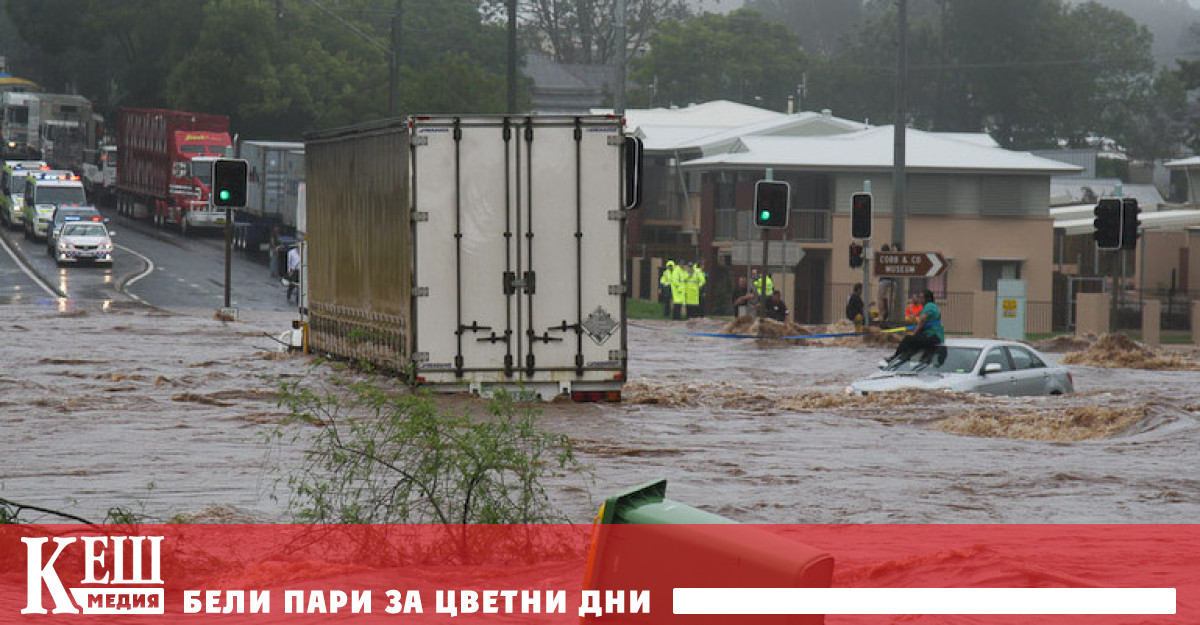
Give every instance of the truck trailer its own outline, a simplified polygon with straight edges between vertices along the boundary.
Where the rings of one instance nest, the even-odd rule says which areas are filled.
[[[117,133],[117,204],[119,214],[135,218],[151,218],[158,227],[175,226],[185,235],[193,229],[223,227],[225,220],[225,212],[211,206],[212,162],[220,158],[232,158],[233,148],[229,133],[229,119],[225,116],[161,109],[127,108],[119,110]]]
[[[279,260],[289,246],[296,242],[297,213],[297,190],[305,181],[304,144],[301,142],[247,140],[238,143],[238,158],[246,160],[248,166],[246,207],[235,209],[233,243],[235,249],[254,252],[271,251],[272,274],[279,275],[283,272]]]
[[[568,395],[577,400],[617,400],[627,373],[625,219],[635,203],[638,163],[630,161],[621,117],[606,115],[581,116],[419,116],[306,135],[306,311],[311,349],[404,373],[435,390],[486,392],[500,386],[548,396]]]

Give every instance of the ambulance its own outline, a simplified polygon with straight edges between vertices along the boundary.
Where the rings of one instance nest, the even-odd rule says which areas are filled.
[[[20,226],[22,221],[24,189],[28,175],[50,169],[45,161],[31,160],[9,160],[4,163],[3,171],[0,175],[0,222],[11,229]]]
[[[25,180],[24,207],[22,222],[25,238],[39,240],[46,239],[50,222],[57,207],[69,205],[87,205],[86,194],[80,177],[72,172],[63,170],[45,170],[29,174]]]

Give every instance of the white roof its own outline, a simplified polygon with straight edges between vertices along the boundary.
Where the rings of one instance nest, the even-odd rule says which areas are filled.
[[[1068,206],[1054,207],[1049,209],[1049,213],[1050,217],[1056,220],[1071,220],[1086,217],[1090,218],[1094,217],[1095,203],[1089,204],[1077,204]]]
[[[1054,177],[1051,181],[1051,206],[1058,204],[1070,205],[1086,203],[1087,198],[1111,197],[1115,195],[1119,184],[1121,188],[1121,196],[1136,199],[1143,211],[1155,211],[1166,202],[1156,187],[1151,184],[1124,184],[1119,179],[1109,178]]]
[[[773,113],[764,116],[754,113],[763,109],[753,109],[742,118],[762,117],[753,121],[733,123],[737,119],[736,112],[741,105],[730,103],[734,108],[708,104],[675,110],[657,109],[650,111],[632,111],[627,114],[627,126],[643,139],[646,149],[664,151],[699,149],[706,155],[728,151],[740,137],[750,135],[775,136],[814,136],[849,133],[871,127],[866,123],[835,117],[827,112],[802,112],[791,115]],[[709,116],[714,112],[723,114]],[[727,112],[734,116],[723,116]]]
[[[738,140],[745,136],[816,136],[839,135],[858,131],[871,127],[866,123],[835,117],[828,113],[802,112],[795,114],[728,129],[693,139],[693,146],[700,147],[704,156],[726,152],[735,146]]]
[[[1143,229],[1150,231],[1181,231],[1188,227],[1195,226],[1200,226],[1200,210],[1169,210],[1149,213],[1141,213],[1139,217]],[[1067,235],[1091,234],[1094,230],[1094,216],[1090,215],[1085,218],[1055,219],[1054,227],[1064,229]]]
[[[652,125],[641,125],[634,133],[643,140],[645,149],[665,151],[695,147],[699,138],[712,135],[714,130],[712,127],[696,126]]]
[[[723,129],[787,116],[783,113],[723,100],[716,100],[699,104],[692,104],[686,107],[643,109],[626,109],[625,116],[627,129],[631,131],[639,129],[644,125],[664,126],[697,127],[712,129]],[[593,114],[611,114],[613,109],[592,109]]]
[[[745,168],[774,167],[829,170],[834,169],[862,170],[891,169],[893,165],[893,128],[889,125],[847,134],[815,137],[744,136],[729,153],[710,156],[685,163],[684,167],[707,168]],[[906,166],[909,171],[986,171],[1029,172],[1050,175],[1080,171],[1078,167],[1026,153],[981,146],[978,143],[909,128],[906,137]]]
[[[938,132],[938,136],[962,141],[974,144],[983,147],[1000,148],[999,144],[995,139],[985,132]]]
[[[1165,162],[1164,166],[1168,168],[1183,168],[1195,166],[1200,166],[1200,156],[1195,156],[1188,158]]]

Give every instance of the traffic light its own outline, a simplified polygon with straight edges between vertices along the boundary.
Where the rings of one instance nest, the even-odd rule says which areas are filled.
[[[1093,235],[1098,248],[1102,250],[1116,250],[1121,248],[1122,210],[1122,201],[1117,198],[1104,198],[1099,201],[1094,210],[1094,231]]]
[[[864,262],[864,253],[863,246],[852,241],[849,246],[849,266],[852,268],[859,268],[863,266]]]
[[[786,228],[788,221],[790,186],[785,182],[758,180],[755,187],[755,206],[754,221],[755,225],[761,228]]]
[[[248,164],[246,160],[228,159],[219,159],[213,162],[213,175],[212,202],[214,206],[223,207],[242,207],[246,206],[247,194]]]
[[[872,195],[869,193],[862,192],[853,194],[852,201],[852,238],[869,239],[872,233]]]
[[[1121,249],[1128,250],[1135,250],[1137,245],[1140,209],[1137,200],[1133,198],[1124,198],[1122,201],[1122,208]]]

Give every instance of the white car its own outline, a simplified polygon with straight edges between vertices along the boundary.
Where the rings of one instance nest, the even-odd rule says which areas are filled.
[[[1054,363],[1041,353],[1025,344],[1013,341],[972,339],[948,339],[944,345],[924,353],[919,353],[907,361],[884,363],[879,372],[854,382],[846,390],[848,394],[860,395],[904,389],[926,389],[1006,395],[1060,395],[1074,392],[1073,377],[1066,367]]]
[[[113,260],[113,245],[110,234],[103,223],[87,221],[66,222],[57,238],[54,250],[54,258],[59,265],[72,262],[87,261],[111,264]]]

